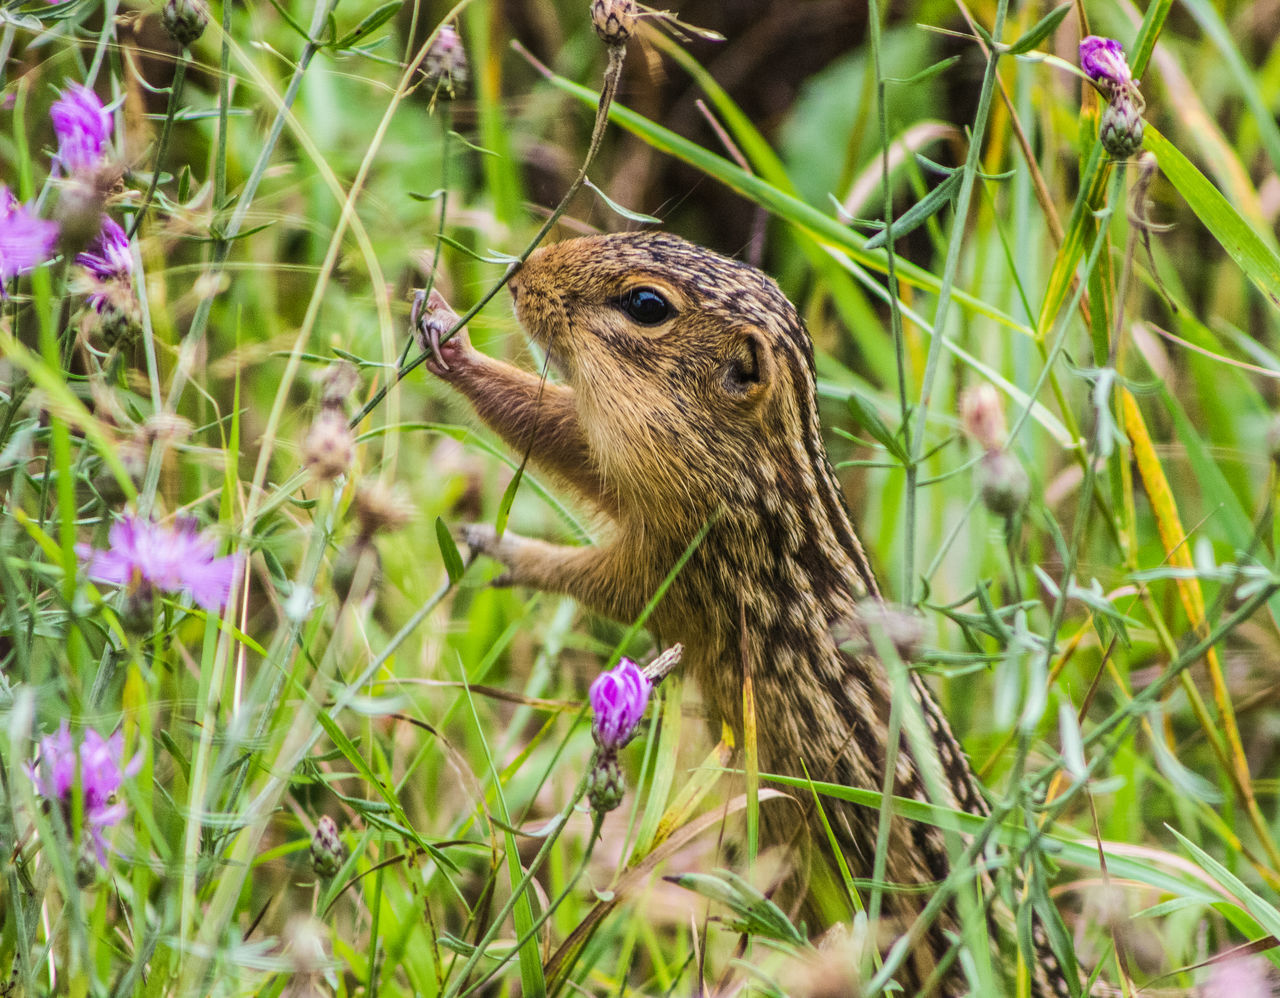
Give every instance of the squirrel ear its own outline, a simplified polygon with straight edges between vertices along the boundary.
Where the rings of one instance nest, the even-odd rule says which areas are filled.
[[[728,356],[722,370],[724,387],[731,396],[746,400],[752,400],[763,396],[773,382],[775,362],[762,333],[755,328],[745,327],[734,331]]]

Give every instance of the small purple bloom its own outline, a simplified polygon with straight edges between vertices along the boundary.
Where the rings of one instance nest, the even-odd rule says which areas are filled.
[[[1079,56],[1082,70],[1089,79],[1105,91],[1118,89],[1132,84],[1132,74],[1126,58],[1123,46],[1114,39],[1091,35],[1084,38],[1079,45]]]
[[[601,674],[592,684],[589,691],[589,697],[593,712],[593,735],[598,745],[605,751],[616,751],[628,742],[644,713],[653,687],[651,682],[633,661],[624,658],[616,668]]]
[[[123,762],[123,735],[118,731],[106,740],[94,729],[86,730],[77,753],[67,723],[65,719],[57,732],[41,739],[38,760],[27,768],[39,795],[67,807],[78,769],[83,800],[85,827],[91,837],[99,863],[106,867],[107,850],[104,831],[120,822],[126,812],[125,804],[116,798],[125,778],[136,774],[142,763],[142,753],[137,754],[126,766]]]
[[[59,228],[56,222],[41,219],[25,206],[19,204],[7,187],[0,183],[0,282],[7,282],[17,275],[29,272],[51,256],[58,237]],[[0,298],[5,293],[0,286]]]
[[[112,131],[112,119],[93,90],[78,83],[71,83],[53,105],[50,112],[59,145],[55,160],[67,174],[96,170],[104,156]]]
[[[101,281],[130,277],[132,272],[133,262],[129,249],[128,237],[122,227],[109,216],[104,215],[100,232],[82,253],[76,256],[75,262],[86,268]]]
[[[235,555],[216,557],[216,542],[199,534],[194,520],[180,517],[174,527],[154,523],[132,516],[127,516],[111,526],[108,537],[109,549],[97,552],[87,545],[77,545],[77,554],[86,561],[88,576],[96,581],[132,587],[144,583],[163,590],[189,592],[197,604],[211,612],[221,610],[227,602],[241,560]]]
[[[75,257],[75,262],[84,267],[103,285],[113,281],[129,282],[133,267],[128,238],[122,227],[109,216],[103,215],[99,233],[85,249]],[[88,298],[89,305],[101,314],[108,301],[108,296],[105,289],[91,292]]]

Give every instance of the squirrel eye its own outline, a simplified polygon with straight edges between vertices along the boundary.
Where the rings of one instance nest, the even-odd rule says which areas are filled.
[[[641,325],[651,326],[660,324],[670,317],[673,312],[672,306],[662,294],[649,287],[639,287],[626,292],[620,297],[618,304],[629,317]]]

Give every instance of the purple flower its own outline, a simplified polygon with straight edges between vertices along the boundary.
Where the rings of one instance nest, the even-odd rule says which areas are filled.
[[[127,765],[123,765],[123,735],[118,731],[106,740],[94,729],[87,729],[77,752],[72,740],[67,721],[63,720],[58,732],[41,739],[38,760],[27,768],[39,795],[66,808],[79,769],[79,779],[83,800],[85,827],[91,837],[99,864],[106,866],[107,851],[104,831],[118,823],[126,813],[124,802],[115,799],[125,777],[135,775],[142,763],[142,753],[137,754]]]
[[[1084,73],[1105,92],[1114,91],[1132,84],[1132,74],[1126,58],[1123,46],[1114,39],[1091,35],[1084,38],[1079,45],[1079,52],[1081,67]]]
[[[77,83],[71,83],[52,107],[50,112],[59,145],[55,160],[66,173],[90,172],[97,169],[104,155],[112,130],[112,120],[95,93],[89,88]]]
[[[104,282],[118,278],[126,278],[132,273],[133,261],[129,249],[128,237],[122,227],[109,216],[103,215],[99,235],[76,257],[75,262],[89,270],[95,277]]]
[[[101,285],[116,281],[128,283],[132,275],[133,261],[129,249],[128,237],[122,227],[109,216],[103,215],[99,233],[75,259],[76,263],[86,268]],[[105,288],[91,293],[87,301],[97,312],[102,313],[108,302],[108,295]]]
[[[0,282],[6,283],[17,275],[30,272],[52,255],[59,229],[57,223],[39,218],[25,206],[19,204],[7,187],[0,183]],[[5,294],[0,286],[0,297]]]
[[[216,557],[215,541],[199,534],[194,520],[180,517],[173,528],[127,515],[111,527],[108,537],[109,549],[97,552],[87,545],[77,545],[77,554],[87,562],[88,576],[96,581],[132,587],[144,584],[165,590],[190,593],[197,604],[210,611],[220,611],[227,602],[240,561],[236,555]]]
[[[589,697],[593,712],[593,735],[598,745],[606,751],[616,751],[629,741],[646,708],[653,684],[632,660],[624,658],[617,667],[598,676],[589,689]]]

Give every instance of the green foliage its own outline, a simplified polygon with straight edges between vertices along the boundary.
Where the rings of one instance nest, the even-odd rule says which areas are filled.
[[[694,0],[679,14],[727,36],[717,43],[641,21],[597,157],[585,166],[606,58],[582,3],[430,5],[371,1],[212,5],[210,27],[185,49],[163,34],[160,4],[8,3],[0,17],[2,178],[21,203],[64,226],[106,212],[128,232],[132,277],[95,283],[69,244],[6,283],[0,328],[0,981],[20,995],[403,995],[802,992],[835,952],[867,988],[885,994],[912,936],[871,920],[888,884],[838,870],[812,883],[812,911],[848,923],[847,950],[824,949],[770,887],[785,859],[754,844],[771,810],[848,800],[884,813],[883,858],[891,813],[944,829],[955,869],[923,897],[925,915],[966,912],[956,956],[981,994],[1005,987],[973,869],[985,862],[1024,942],[1039,923],[1063,961],[1114,985],[1191,989],[1213,956],[1280,932],[1274,673],[1280,614],[1274,385],[1280,374],[1280,247],[1275,236],[1280,68],[1262,13],[1190,0],[1176,25],[1164,0],[1148,5],[1129,52],[1146,101],[1145,158],[1114,163],[1097,143],[1099,99],[1067,59],[1080,33],[1132,32],[1129,8],[1110,0],[1088,10],[978,5],[975,24],[929,0],[834,26],[806,23],[771,2],[757,32]],[[925,669],[992,794],[990,819],[864,787],[773,777],[700,720],[693,684],[671,677],[622,764],[631,788],[621,809],[594,821],[581,802],[593,750],[582,706],[591,677],[621,656],[656,653],[641,621],[600,622],[566,600],[487,586],[495,566],[459,553],[456,528],[473,519],[524,534],[586,543],[597,529],[486,432],[466,428],[460,403],[429,375],[408,332],[409,289],[434,286],[454,300],[477,348],[541,371],[545,362],[494,297],[582,170],[556,233],[662,224],[775,273],[812,331],[830,450],[886,594],[926,614]],[[225,609],[210,609],[179,587],[90,578],[85,557],[126,513],[170,525],[187,516],[243,567]],[[40,746],[66,720],[72,734],[121,732],[128,770],[97,862],[91,780],[83,763],[59,801],[45,801],[30,772]],[[1032,482],[1027,507],[1008,516],[984,508],[975,476],[985,455],[960,416],[964,391],[987,381],[1001,394],[1009,453]],[[70,82],[90,84],[114,121],[112,143],[92,178],[54,169],[50,108]],[[428,76],[427,46],[443,23],[456,24],[469,57],[468,89],[454,102]],[[346,854],[332,880],[311,868],[310,843],[321,815],[336,821]],[[919,740],[923,723],[900,703],[894,721]],[[717,131],[688,109],[702,98]]]

